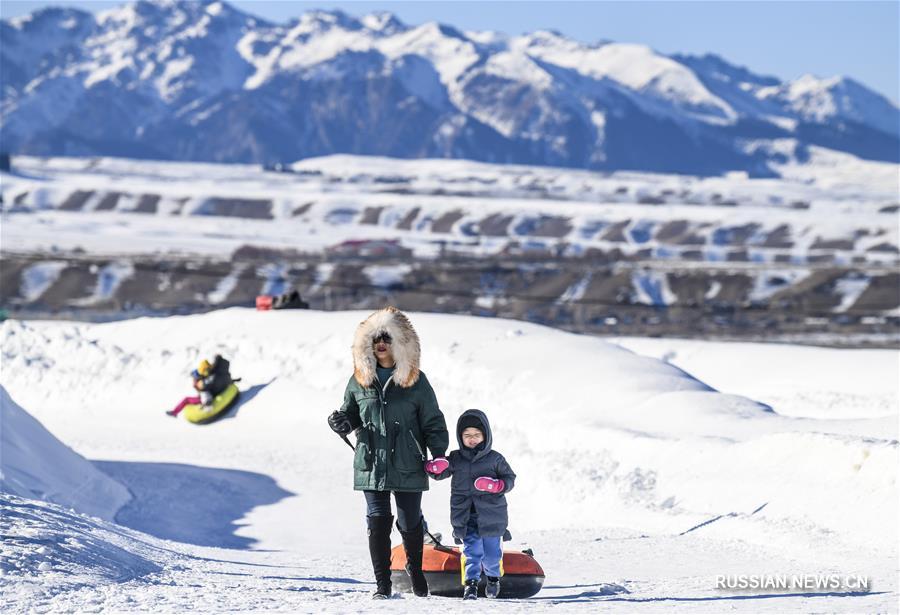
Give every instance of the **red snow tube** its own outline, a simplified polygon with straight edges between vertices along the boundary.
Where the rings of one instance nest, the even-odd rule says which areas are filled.
[[[260,311],[267,311],[272,309],[273,305],[274,297],[270,295],[258,295],[256,298],[256,309]]]
[[[430,594],[440,596],[461,597],[463,593],[463,583],[461,565],[461,554],[459,548],[425,543],[423,553],[423,571],[428,582]],[[503,574],[499,598],[528,598],[538,593],[543,585],[545,575],[541,567],[530,552],[514,551],[504,551],[502,562]],[[391,579],[394,586],[401,591],[412,591],[408,575],[405,571],[406,554],[401,544],[391,550]],[[484,596],[484,586],[486,581],[483,577],[479,586],[479,594]]]

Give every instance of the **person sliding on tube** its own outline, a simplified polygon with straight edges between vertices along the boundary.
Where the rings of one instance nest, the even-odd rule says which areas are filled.
[[[501,540],[510,538],[507,528],[508,522],[507,502],[504,494],[513,488],[516,475],[501,453],[492,449],[492,435],[487,416],[480,410],[471,409],[464,412],[458,420],[456,431],[459,449],[449,454],[449,459],[437,458],[426,463],[426,472],[434,479],[441,480],[451,476],[451,521],[456,542],[462,542],[462,552],[465,559],[464,599],[476,599],[482,570],[486,577],[485,595],[489,598],[497,598],[500,591],[502,552]]]
[[[211,365],[207,360],[202,361],[198,370],[200,377],[199,381],[195,382],[195,387],[200,393],[201,404],[206,408],[211,407],[215,397],[224,391],[232,382],[232,378],[230,372],[230,362],[220,355],[216,355]]]
[[[166,413],[176,418],[186,405],[193,404],[201,404],[206,408],[211,408],[214,397],[226,389],[232,381],[229,369],[229,362],[220,355],[216,355],[212,364],[205,359],[201,361],[197,369],[193,370],[191,374],[194,389],[198,391],[199,395],[186,397],[174,408]]]

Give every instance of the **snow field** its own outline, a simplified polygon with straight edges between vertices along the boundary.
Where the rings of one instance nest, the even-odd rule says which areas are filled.
[[[536,600],[495,605],[501,611],[594,610],[601,608],[647,610],[671,608],[709,612],[726,607],[712,587],[715,574],[855,572],[872,576],[877,593],[863,598],[799,596],[728,603],[729,608],[764,610],[890,610],[896,601],[897,511],[897,397],[890,385],[896,352],[809,349],[786,346],[623,339],[617,344],[514,321],[428,314],[411,315],[423,343],[423,368],[435,389],[451,430],[464,408],[481,407],[492,420],[496,445],[520,476],[509,498],[513,547],[532,546],[549,576]],[[49,596],[10,572],[4,578],[16,609],[184,610],[190,605],[211,610],[374,610],[365,599],[371,574],[364,545],[364,499],[351,489],[350,450],[326,428],[325,416],[336,407],[352,370],[349,349],[353,330],[367,312],[271,312],[231,309],[200,315],[102,324],[6,321],[1,327],[3,384],[16,403],[3,402],[4,450],[8,433],[23,433],[24,417],[11,424],[8,408],[20,403],[55,436],[128,490],[132,496],[115,518],[131,529],[94,522],[122,541],[87,546],[85,553],[106,552],[114,570],[155,571],[116,586],[88,555],[74,558],[83,567],[68,577],[53,567]],[[200,428],[162,414],[190,391],[187,374],[203,356],[227,355],[244,392],[241,405],[223,420]],[[449,534],[449,484],[433,483],[422,504],[432,530]],[[34,530],[55,545],[68,539],[63,511],[29,500],[42,524]],[[286,568],[280,588],[264,577],[280,575],[222,563],[240,561]],[[68,587],[66,578],[107,578],[98,590]],[[4,483],[26,463],[3,452]],[[61,493],[54,501],[83,512],[84,495]],[[401,613],[418,608],[408,598],[377,609]],[[184,591],[185,576],[203,581],[199,596]],[[21,548],[22,562],[42,562],[34,549]],[[150,563],[117,558],[117,547]],[[146,553],[129,546],[133,541],[146,545]]]

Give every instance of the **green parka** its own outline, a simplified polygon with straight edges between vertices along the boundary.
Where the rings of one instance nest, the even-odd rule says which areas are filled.
[[[440,410],[434,393],[424,373],[419,372],[418,381],[410,388],[399,387],[390,379],[384,386],[376,379],[372,386],[364,387],[352,376],[347,385],[342,406],[356,430],[357,441],[354,462],[354,489],[384,491],[428,491],[429,483],[424,468],[426,451],[430,451],[433,457],[443,457],[450,443],[444,416]]]
[[[434,392],[424,373],[419,370],[419,339],[404,313],[391,307],[374,313],[358,326],[353,345],[354,374],[347,383],[341,408],[346,414],[356,432],[356,450],[353,463],[354,473],[354,489],[382,491],[427,491],[430,483],[423,468],[427,452],[431,452],[432,457],[443,457],[449,445],[449,437],[445,421]],[[377,378],[375,357],[372,349],[373,341],[380,334],[388,334],[391,338],[396,367],[388,382],[382,384]]]

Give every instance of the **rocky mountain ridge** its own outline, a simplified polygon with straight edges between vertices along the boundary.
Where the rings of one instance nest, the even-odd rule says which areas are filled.
[[[218,1],[140,1],[98,14],[54,7],[2,22],[0,136],[11,153],[46,155],[106,155],[167,160],[278,163],[336,153],[416,158],[462,158],[484,161],[607,170],[636,170],[711,175],[737,170],[756,176],[775,176],[778,163],[806,160],[810,146],[825,147],[867,159],[898,162],[900,111],[891,101],[851,79],[804,77],[787,83],[735,66],[716,56],[666,56],[642,45],[615,42],[581,43],[546,30],[513,37],[492,32],[463,32],[445,24],[406,25],[389,13],[374,13],[358,18],[336,11],[311,11],[285,24],[272,24]]]

